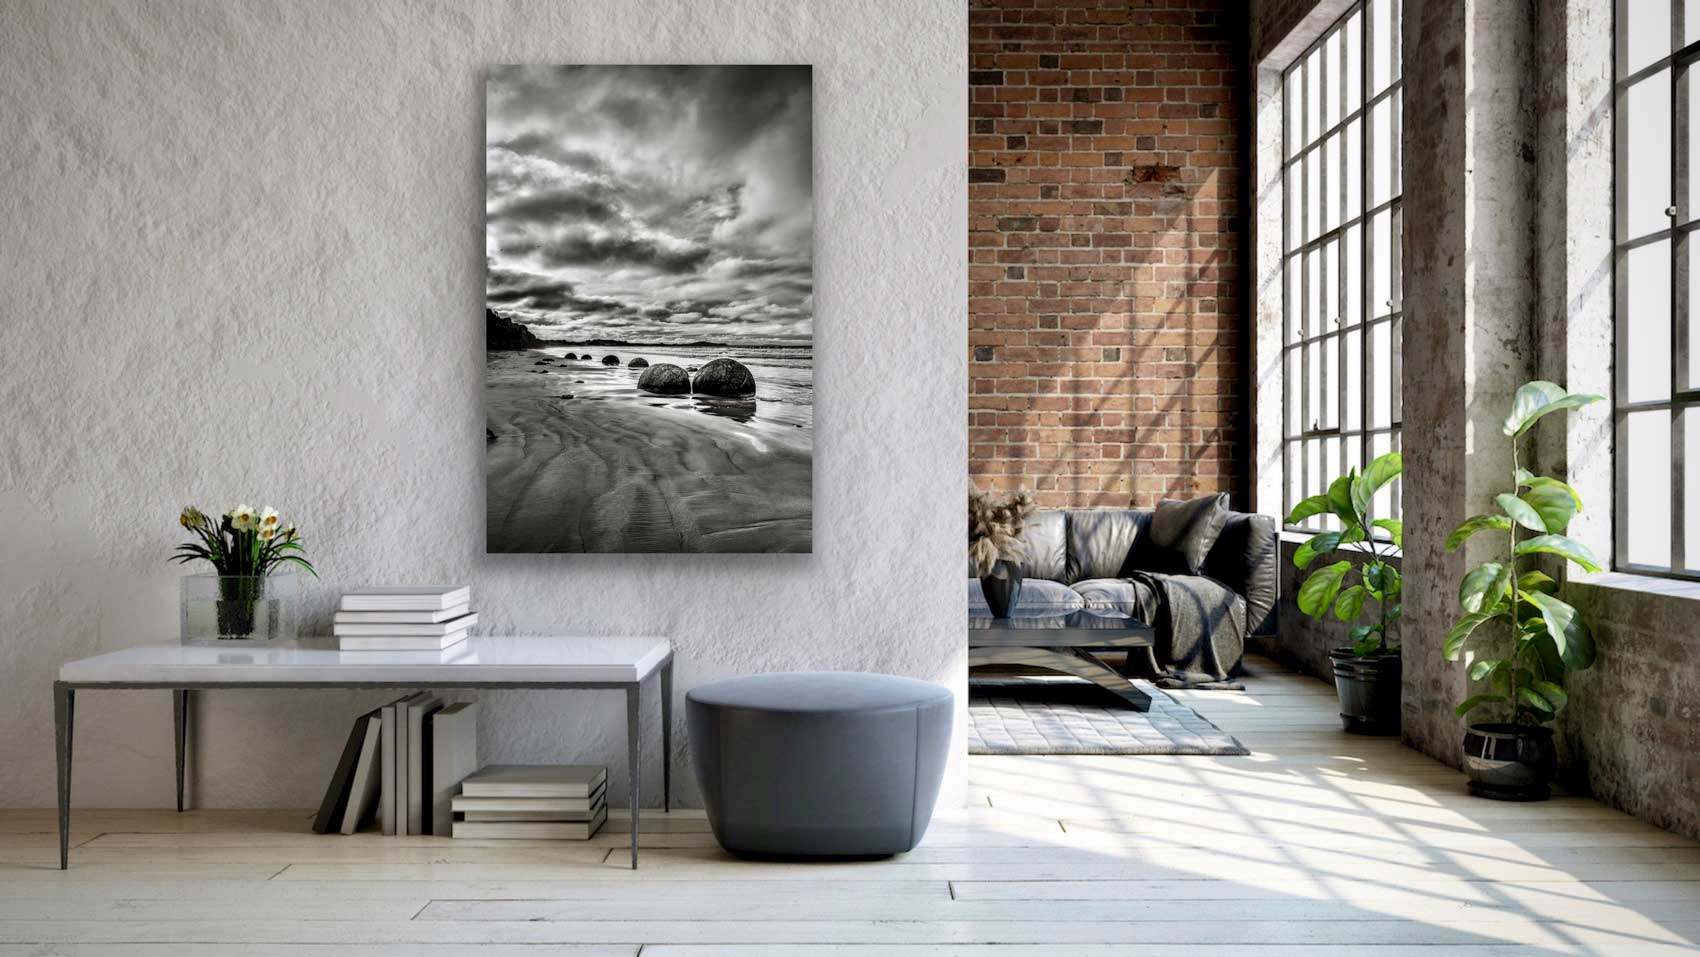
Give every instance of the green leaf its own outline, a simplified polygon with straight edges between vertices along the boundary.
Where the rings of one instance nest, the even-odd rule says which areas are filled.
[[[1562,534],[1569,523],[1579,508],[1571,491],[1550,485],[1541,485],[1532,488],[1521,496],[1522,500],[1539,515],[1543,527],[1534,530]]]
[[[1481,705],[1491,703],[1500,703],[1506,700],[1505,695],[1495,694],[1479,694],[1467,698],[1455,708],[1455,716],[1464,717],[1468,712]]]
[[[1547,534],[1533,537],[1520,542],[1515,546],[1514,553],[1520,555],[1539,553],[1547,553],[1559,555],[1572,561],[1591,572],[1597,572],[1601,570],[1595,557],[1588,548],[1579,542],[1562,535]]]
[[[1344,533],[1339,531],[1316,533],[1299,544],[1293,555],[1293,564],[1300,569],[1305,569],[1320,555],[1331,552],[1337,548]]]
[[[1372,521],[1372,526],[1382,528],[1389,533],[1392,544],[1396,547],[1402,547],[1402,520],[1383,518]]]
[[[1517,689],[1517,695],[1531,710],[1535,711],[1541,720],[1548,720],[1554,713],[1554,708],[1547,700],[1527,685],[1520,685]]]
[[[1477,533],[1487,529],[1509,531],[1512,526],[1511,521],[1503,515],[1487,514],[1480,514],[1467,519],[1456,528],[1447,539],[1445,547],[1448,552],[1453,551],[1465,541]]]
[[[1511,411],[1502,426],[1503,434],[1513,437],[1520,436],[1544,416],[1553,412],[1584,406],[1602,400],[1601,396],[1589,394],[1570,394],[1563,387],[1551,382],[1537,380],[1526,383],[1517,390],[1513,398]]]
[[[1314,618],[1320,618],[1325,614],[1339,592],[1343,578],[1352,566],[1350,562],[1343,560],[1314,570],[1300,587],[1297,598],[1297,604],[1302,612]]]
[[[1499,612],[1477,612],[1463,615],[1449,632],[1443,647],[1444,658],[1455,661],[1466,640],[1481,624],[1498,616]]]
[[[1402,470],[1402,455],[1397,452],[1388,452],[1371,461],[1362,474],[1356,478],[1351,487],[1350,498],[1357,514],[1367,515],[1370,503],[1376,492],[1399,476]]]
[[[1489,676],[1492,672],[1501,667],[1507,662],[1503,659],[1484,659],[1473,660],[1469,670],[1469,676],[1471,681],[1479,681]]]
[[[1335,613],[1339,620],[1346,622],[1354,621],[1361,613],[1365,602],[1366,590],[1363,585],[1354,585],[1340,592],[1335,604]]]
[[[1484,607],[1490,609],[1497,605],[1508,588],[1508,582],[1503,581],[1506,577],[1503,566],[1489,561],[1471,569],[1462,580],[1459,593],[1459,602],[1464,611],[1472,613],[1482,611]]]
[[[1537,679],[1531,682],[1531,687],[1547,701],[1555,713],[1566,707],[1568,700],[1566,692],[1559,686],[1551,682]]]
[[[1524,468],[1518,468],[1516,472],[1516,479],[1518,487],[1541,488],[1555,489],[1563,492],[1571,498],[1575,511],[1580,513],[1583,509],[1583,504],[1580,496],[1574,488],[1562,481],[1550,477],[1537,475]]]
[[[1308,497],[1297,504],[1286,518],[1285,523],[1289,525],[1297,525],[1314,516],[1331,512],[1333,508],[1326,495],[1317,495]]]
[[[1496,504],[1517,524],[1536,532],[1547,532],[1546,527],[1539,513],[1525,501],[1509,493],[1500,493],[1495,498]]]
[[[1347,527],[1362,525],[1362,520],[1353,503],[1351,490],[1355,481],[1355,475],[1349,472],[1346,476],[1339,477],[1330,485],[1327,495],[1334,514],[1340,518]]]
[[[1379,622],[1358,625],[1352,628],[1349,633],[1350,637],[1355,641],[1361,640],[1379,628]]]
[[[1556,592],[1557,582],[1545,573],[1538,570],[1532,570],[1519,577],[1517,584],[1520,591],[1535,591],[1550,594]]]
[[[1574,607],[1556,597],[1540,592],[1530,591],[1522,596],[1539,610],[1547,633],[1552,639],[1566,667],[1572,670],[1584,670],[1592,665],[1596,656],[1596,649],[1587,628]]]
[[[1402,586],[1400,572],[1391,565],[1378,561],[1366,565],[1363,570],[1364,579],[1367,586],[1379,596],[1390,599],[1399,596]]]
[[[1352,653],[1358,657],[1364,657],[1372,654],[1379,650],[1383,645],[1382,639],[1378,636],[1365,636],[1354,641],[1351,647]]]

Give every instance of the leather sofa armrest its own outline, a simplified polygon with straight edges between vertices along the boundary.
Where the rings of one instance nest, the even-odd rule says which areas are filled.
[[[1279,591],[1279,528],[1275,518],[1266,515],[1232,512],[1221,534],[1207,556],[1202,571],[1242,595],[1246,603],[1248,633],[1255,636],[1273,636],[1277,634],[1277,615]]]

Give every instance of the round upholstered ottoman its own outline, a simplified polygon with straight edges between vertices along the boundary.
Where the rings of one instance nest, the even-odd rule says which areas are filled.
[[[920,841],[930,821],[946,761],[954,712],[951,692],[941,686],[909,678],[866,673],[808,672],[764,674],[723,680],[694,688],[687,695],[687,717],[694,762],[712,832],[727,851],[746,856],[882,856],[908,851]]]

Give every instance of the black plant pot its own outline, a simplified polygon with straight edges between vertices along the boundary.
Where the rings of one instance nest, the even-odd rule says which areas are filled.
[[[1010,610],[1018,605],[1022,583],[1022,577],[1019,563],[1007,560],[1001,560],[994,565],[989,573],[980,579],[985,599],[994,618],[1004,619],[1010,617]]]
[[[1329,653],[1340,706],[1340,715],[1344,729],[1349,733],[1371,735],[1395,735],[1401,731],[1401,657],[1397,654],[1383,654],[1358,658],[1345,648],[1337,648]]]
[[[1470,724],[1463,738],[1464,767],[1469,778],[1468,788],[1471,794],[1491,799],[1517,801],[1540,801],[1550,797],[1550,784],[1556,772],[1556,752],[1552,729],[1543,726],[1505,723]]]

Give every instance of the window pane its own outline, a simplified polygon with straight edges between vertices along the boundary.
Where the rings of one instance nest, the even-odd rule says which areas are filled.
[[[1285,341],[1291,343],[1302,337],[1303,321],[1302,317],[1303,301],[1303,265],[1301,257],[1293,256],[1286,260],[1287,292],[1284,309],[1286,330]]]
[[[1360,216],[1363,208],[1362,199],[1362,133],[1364,122],[1359,119],[1351,122],[1345,129],[1345,145],[1344,168],[1346,199],[1344,218],[1348,220]]]
[[[1700,456],[1700,408],[1691,407],[1682,412],[1684,460],[1684,563],[1688,569],[1700,569],[1700,506]]]
[[[1296,164],[1286,168],[1284,187],[1286,206],[1283,227],[1286,250],[1290,252],[1301,245],[1302,210],[1303,196],[1302,167]]]
[[[1623,0],[1625,45],[1620,52],[1619,75],[1632,73],[1663,57],[1672,51],[1670,28],[1671,18],[1669,0]]]
[[[1363,333],[1358,328],[1345,333],[1344,339],[1346,358],[1342,382],[1344,391],[1341,427],[1344,431],[1361,431],[1363,427],[1362,405],[1363,401],[1362,361]]]
[[[1306,61],[1305,79],[1306,103],[1305,115],[1306,119],[1306,145],[1320,138],[1322,130],[1322,61],[1320,49],[1312,52]]]
[[[1398,150],[1394,132],[1396,116],[1395,111],[1396,97],[1388,97],[1372,106],[1370,118],[1371,154],[1374,163],[1371,172],[1371,188],[1368,202],[1371,207],[1379,205],[1390,199],[1398,187]]]
[[[1687,356],[1686,381],[1676,384],[1681,389],[1693,389],[1700,386],[1700,239],[1691,234],[1683,240],[1688,264],[1688,285],[1687,314],[1682,320],[1687,336]]]
[[[1287,74],[1284,82],[1285,106],[1283,117],[1283,136],[1286,148],[1286,157],[1290,159],[1297,154],[1303,145],[1302,113],[1303,67],[1301,63],[1293,67]]]
[[[1360,325],[1363,321],[1363,311],[1361,226],[1352,226],[1345,231],[1343,264],[1345,283],[1344,301],[1342,305],[1343,320],[1342,325],[1348,327]]]
[[[1322,167],[1322,154],[1320,150],[1314,150],[1305,156],[1305,188],[1306,192],[1304,237],[1307,242],[1315,238],[1321,231]]]
[[[1390,395],[1389,402],[1391,412],[1392,424],[1397,427],[1402,421],[1402,360],[1403,320],[1402,316],[1396,316],[1392,322],[1390,333],[1391,352],[1390,377],[1386,386]],[[1400,440],[1400,434],[1395,432],[1393,439],[1396,444]]]
[[[1621,120],[1627,128],[1628,155],[1618,157],[1619,188],[1623,193],[1624,221],[1621,226],[1621,239],[1633,239],[1671,226],[1666,210],[1671,204],[1671,144],[1670,117],[1671,103],[1670,74],[1667,68],[1628,88]]]
[[[1301,423],[1303,371],[1300,364],[1302,352],[1296,348],[1287,351],[1284,365],[1285,419],[1285,434],[1292,436],[1304,430]]]
[[[1388,321],[1373,323],[1369,328],[1370,355],[1369,376],[1371,396],[1369,425],[1375,428],[1385,428],[1391,426],[1393,418],[1391,381],[1394,374],[1393,355],[1393,345],[1391,337],[1392,324]]]
[[[1396,513],[1396,498],[1401,481],[1397,479],[1377,493],[1371,500],[1370,513],[1372,517],[1393,517]],[[1396,450],[1397,434],[1383,432],[1373,435],[1370,442],[1370,455],[1372,459]]]
[[[1344,64],[1341,47],[1343,38],[1342,34],[1337,31],[1328,36],[1324,43],[1325,81],[1327,86],[1324,92],[1324,127],[1333,127],[1339,123],[1342,117],[1341,104],[1345,89],[1343,72]]]
[[[1341,218],[1342,196],[1344,176],[1342,154],[1343,136],[1337,132],[1326,139],[1323,146],[1325,194],[1323,208],[1323,227],[1324,231],[1338,228]]]
[[[1630,461],[1626,493],[1624,513],[1627,519],[1628,561],[1634,564],[1668,567],[1671,561],[1670,506],[1671,490],[1670,413],[1666,410],[1630,413],[1627,417],[1627,442]]]
[[[1627,314],[1619,317],[1619,335],[1625,337],[1626,369],[1620,370],[1625,396],[1629,402],[1664,400],[1670,396],[1670,342],[1671,326],[1670,241],[1661,240],[1631,249],[1627,254],[1623,280],[1625,284]]]
[[[1393,275],[1394,238],[1392,210],[1385,210],[1373,217],[1371,222],[1370,281],[1371,285],[1369,317],[1373,319],[1387,314],[1394,309]]]
[[[1348,113],[1357,110],[1361,106],[1363,98],[1362,83],[1363,56],[1362,51],[1362,12],[1354,11],[1350,16],[1344,29],[1346,109]],[[1699,4],[1700,0],[1691,0]]]
[[[1370,33],[1369,46],[1371,62],[1371,82],[1370,95],[1380,92],[1392,82],[1392,42],[1395,26],[1392,20],[1392,0],[1368,0],[1367,4],[1370,20]]]
[[[1320,251],[1313,249],[1305,254],[1307,285],[1303,318],[1303,335],[1308,338],[1317,335],[1323,331],[1322,315],[1322,297],[1323,283],[1322,256]]]

